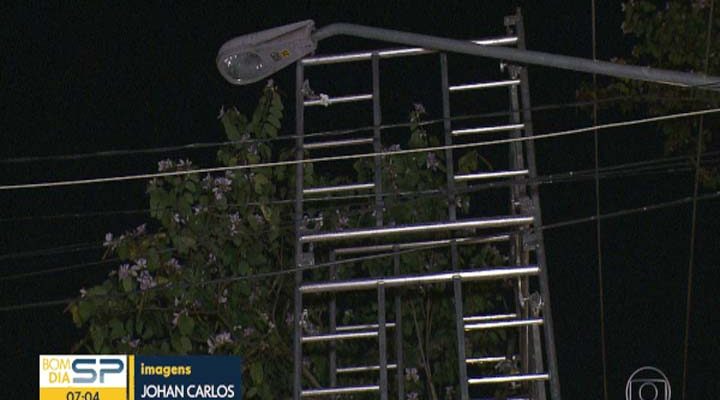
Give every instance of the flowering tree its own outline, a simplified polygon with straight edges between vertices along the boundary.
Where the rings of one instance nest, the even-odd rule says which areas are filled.
[[[154,179],[147,184],[153,232],[144,225],[116,237],[109,232],[105,238],[106,254],[125,260],[104,282],[81,292],[81,296],[69,307],[74,322],[87,333],[77,347],[94,353],[183,354],[238,354],[244,358],[244,397],[270,399],[289,397],[291,386],[292,299],[293,279],[281,272],[293,266],[292,201],[295,174],[287,167],[241,169],[216,175],[200,175],[189,160],[159,161],[160,172],[182,171],[190,173]],[[406,361],[410,366],[406,372],[412,399],[424,395],[435,399],[452,395],[456,361],[446,355],[454,347],[454,333],[449,331],[452,306],[442,284],[418,288],[402,319],[406,319]],[[230,144],[217,152],[219,163],[229,167],[288,160],[294,152],[276,145],[284,109],[276,87],[270,83],[264,89],[251,119],[234,109],[222,110],[219,116]],[[394,224],[445,218],[447,197],[430,196],[407,199],[400,193],[442,187],[445,178],[443,154],[430,153],[384,158],[384,185],[393,192],[386,198],[387,220]],[[340,229],[373,225],[372,205],[369,198],[361,207],[339,204],[330,209],[310,208],[305,219],[306,228]],[[449,268],[445,250],[403,254],[404,272],[434,271]],[[411,113],[411,135],[407,145],[412,148],[439,144],[440,133],[431,136],[419,123],[425,110],[418,104]],[[463,249],[463,259],[474,266],[503,264],[504,260],[495,248],[471,246]],[[487,309],[499,300],[494,291],[474,292],[467,305],[469,312]],[[309,385],[322,385],[321,379],[310,371],[327,369],[325,357],[307,358],[303,373]],[[319,313],[305,310],[301,324],[308,331],[325,330],[327,324]],[[306,184],[329,184],[350,178],[317,176],[309,164],[305,176]],[[460,172],[476,171],[481,158],[473,151],[460,158]],[[357,161],[355,181],[362,181],[372,173],[368,162]],[[359,306],[355,315],[346,312],[341,319],[374,319],[371,311]],[[366,270],[379,268],[388,261],[373,260],[363,263]],[[502,341],[502,336],[491,336],[480,346],[491,347]],[[469,211],[469,197],[459,197],[459,210]],[[356,348],[358,360],[368,357],[366,348]]]
[[[711,16],[712,36],[708,42],[708,14],[711,10],[709,0],[671,0],[659,5],[657,1],[643,0],[632,0],[621,3],[625,18],[621,26],[622,32],[634,41],[631,54],[626,58],[615,58],[615,62],[697,72],[705,72],[716,75],[720,70],[720,41],[716,39],[720,26],[720,15],[717,11]],[[686,88],[636,81],[620,80],[598,90],[597,95],[600,99],[627,95],[630,101],[621,102],[620,107],[624,112],[637,114],[640,110],[655,115],[686,111],[691,103],[703,107],[717,107],[720,102],[720,97],[714,92],[703,90],[691,92]],[[665,138],[665,153],[695,155],[697,146],[698,119],[686,120],[677,119],[659,124]],[[720,187],[720,175],[716,167],[702,167],[700,177],[701,181],[705,186]],[[705,118],[703,128],[703,152],[713,145],[711,132],[717,127],[717,120]],[[580,97],[587,99],[593,96],[592,87],[586,86],[580,92]],[[632,101],[633,98],[649,99],[647,102]]]

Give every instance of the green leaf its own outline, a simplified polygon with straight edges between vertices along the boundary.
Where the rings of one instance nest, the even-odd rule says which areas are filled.
[[[468,152],[458,159],[458,173],[466,173],[477,172],[478,166],[478,155],[477,151],[473,150]]]
[[[78,306],[78,315],[82,321],[87,321],[91,317],[92,317],[96,310],[95,305],[93,302],[85,300],[80,302]]]
[[[191,352],[192,348],[192,344],[189,338],[185,336],[181,336],[180,343],[182,347],[182,351],[185,353]]]
[[[178,327],[181,334],[185,336],[189,336],[192,332],[195,326],[195,322],[190,316],[186,314],[181,314],[178,319]]]
[[[261,363],[257,362],[250,365],[250,371],[251,377],[253,381],[256,385],[261,385],[263,381],[263,368]]]

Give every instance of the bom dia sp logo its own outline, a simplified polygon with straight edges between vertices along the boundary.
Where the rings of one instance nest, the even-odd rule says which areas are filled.
[[[40,400],[126,400],[128,384],[128,359],[126,355],[41,355],[39,367]]]
[[[126,400],[159,399],[163,400],[208,399],[239,400],[241,396],[242,365],[239,356],[145,356],[123,355],[40,355],[39,371],[40,400]]]

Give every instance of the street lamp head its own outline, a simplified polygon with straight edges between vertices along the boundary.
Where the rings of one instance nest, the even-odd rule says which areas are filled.
[[[311,36],[315,23],[311,20],[304,21],[238,37],[230,40],[221,47],[216,60],[217,66],[221,74],[226,80],[235,85],[243,85],[255,82],[267,77],[314,51],[316,47],[316,42],[312,40]]]

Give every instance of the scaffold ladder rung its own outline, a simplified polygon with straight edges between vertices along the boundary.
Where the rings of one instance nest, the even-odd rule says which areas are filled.
[[[318,283],[308,283],[301,285],[299,289],[301,293],[313,293],[336,292],[360,290],[368,290],[377,289],[379,284],[383,284],[386,288],[450,282],[456,277],[463,281],[468,281],[495,280],[513,277],[529,276],[538,274],[539,270],[538,266],[523,266],[519,267],[506,267],[479,269],[426,274],[410,275],[392,277],[361,279],[342,281],[330,281]]]
[[[532,216],[513,215],[509,216],[464,220],[449,222],[440,222],[421,224],[394,226],[388,226],[366,229],[359,229],[303,235],[299,239],[301,243],[319,242],[341,240],[366,238],[390,235],[403,234],[428,233],[432,232],[458,230],[496,228],[524,226],[532,224],[534,220]]]
[[[495,179],[513,177],[521,176],[525,176],[528,174],[528,170],[511,170],[509,171],[504,171],[484,172],[469,174],[455,175],[454,178],[455,181],[469,181],[474,180]]]
[[[373,189],[376,185],[373,183],[367,183],[365,184],[354,184],[322,187],[308,188],[303,190],[303,195],[310,195],[330,193],[347,191],[364,190]]]
[[[465,84],[449,86],[449,92],[454,92],[472,90],[476,90],[493,88],[513,86],[519,85],[520,81],[516,79],[512,79],[514,80],[509,80],[489,82],[484,82]]]
[[[337,374],[344,373],[357,373],[371,371],[380,371],[380,365],[373,365],[371,366],[367,366],[345,367],[341,367],[337,368]],[[397,368],[397,364],[388,364],[387,367],[388,370],[393,370]]]
[[[476,323],[465,325],[465,330],[466,332],[470,331],[492,329],[506,328],[528,326],[539,325],[543,325],[543,319],[539,318],[534,318],[530,319],[525,319],[505,321],[499,321]]]
[[[472,134],[488,133],[517,130],[523,129],[525,125],[523,124],[508,124],[510,125],[489,126],[461,129],[453,130],[452,135],[456,136]]]
[[[507,360],[507,356],[487,356],[489,357],[484,357],[468,358],[465,360],[466,364],[479,364],[498,363]]]
[[[517,314],[513,313],[507,314],[482,315],[465,317],[464,316],[463,321],[467,323],[472,322],[494,321],[495,320],[504,320],[517,318]]]
[[[301,395],[303,397],[313,397],[328,396],[350,394],[358,393],[375,392],[379,391],[379,385],[368,385],[366,386],[340,387],[336,388],[330,388],[314,389],[302,390]]]
[[[480,244],[489,243],[507,242],[510,238],[510,234],[501,234],[497,235],[472,237],[463,237],[452,239],[448,239],[429,241],[407,242],[392,244],[364,246],[359,246],[334,249],[335,255],[345,255],[369,253],[382,252],[409,249],[423,247],[431,247],[449,245],[453,243],[460,245]]]
[[[378,329],[380,324],[362,324],[360,325],[349,325],[339,326],[334,329],[338,332],[343,332],[360,330],[367,329]],[[395,327],[395,322],[386,322],[385,327],[389,329]]]
[[[348,103],[372,100],[373,96],[372,94],[361,94],[359,95],[353,95],[334,97],[323,97],[316,99],[310,99],[304,101],[304,106],[308,107],[317,106],[328,106],[336,104],[344,103]]]
[[[371,138],[362,138],[358,139],[353,139],[339,140],[319,142],[305,143],[304,145],[304,149],[309,150],[350,146],[355,146],[359,145],[372,144],[374,140]]]
[[[378,336],[378,331],[360,331],[362,332],[357,332],[339,333],[331,334],[311,335],[302,337],[302,343],[308,343],[323,342],[340,340],[373,338]]]
[[[373,52],[359,52],[331,55],[323,55],[304,58],[301,62],[303,66],[310,66],[334,64],[361,61],[367,61],[372,58]],[[436,53],[436,51],[422,48],[398,48],[394,49],[381,50],[376,52],[380,59],[413,56]],[[502,37],[492,38],[471,41],[472,43],[487,46],[498,46],[513,45],[517,43],[518,39],[516,36],[506,36]]]
[[[478,378],[469,378],[468,383],[472,385],[487,384],[509,383],[516,382],[532,381],[549,380],[549,374],[545,373],[538,374],[520,374],[516,375],[494,376],[490,376]]]

